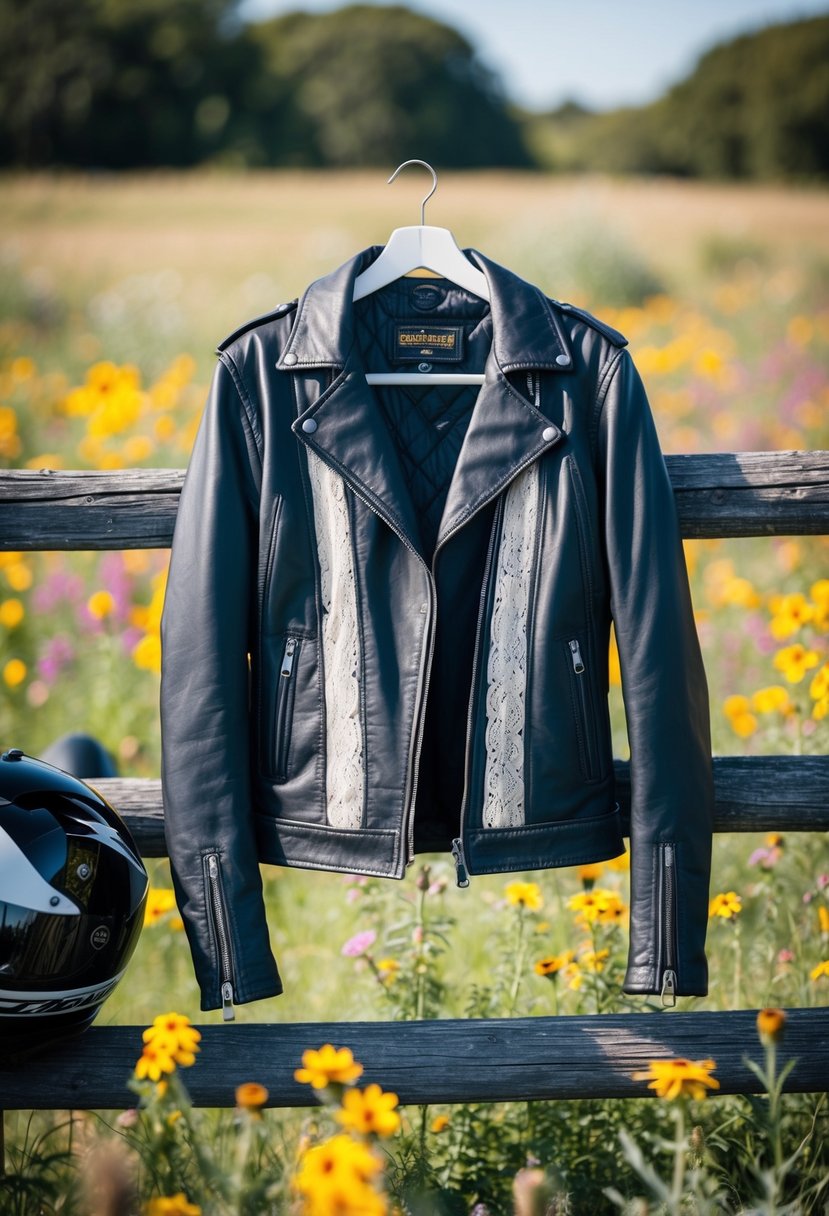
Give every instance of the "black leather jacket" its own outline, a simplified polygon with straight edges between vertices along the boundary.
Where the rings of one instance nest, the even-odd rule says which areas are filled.
[[[282,990],[268,938],[258,862],[402,878],[417,852],[452,849],[462,886],[468,875],[574,865],[612,858],[625,850],[614,783],[607,697],[609,628],[615,622],[631,756],[631,919],[627,993],[707,994],[706,934],[713,803],[709,708],[673,494],[643,385],[621,334],[583,311],[556,301],[474,250],[465,251],[490,281],[491,303],[445,280],[403,279],[352,303],[353,280],[381,251],[373,246],[309,287],[300,300],[248,323],[224,340],[183,487],[174,536],[162,626],[162,778],[168,848],[205,1010],[266,997]],[[377,388],[364,374],[418,365],[485,372],[484,387]]]

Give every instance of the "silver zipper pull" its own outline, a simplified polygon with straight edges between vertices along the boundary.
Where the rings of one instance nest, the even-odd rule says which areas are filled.
[[[462,841],[459,837],[452,840],[451,852],[455,861],[457,882],[458,887],[465,888],[469,886],[469,879],[466,868]]]
[[[674,1007],[676,1004],[676,975],[675,971],[671,969],[667,969],[663,974],[663,979],[661,991],[661,995],[663,1007]]]
[[[230,1021],[235,1020],[235,1012],[233,1006],[234,994],[231,982],[224,982],[221,987],[222,1003],[222,1013],[224,1021]]]
[[[281,676],[287,678],[291,676],[297,642],[295,638],[288,638],[286,643],[282,661],[281,672]]]
[[[569,646],[574,670],[577,674],[581,674],[585,669],[580,650],[578,639],[569,640]]]

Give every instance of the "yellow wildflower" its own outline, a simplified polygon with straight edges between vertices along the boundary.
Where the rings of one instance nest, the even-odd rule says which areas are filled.
[[[541,910],[543,903],[543,899],[538,885],[533,882],[514,881],[507,884],[504,889],[504,893],[507,900],[511,905],[525,907],[531,911]]]
[[[157,1197],[149,1200],[145,1206],[145,1216],[201,1216],[202,1210],[200,1206],[189,1202],[184,1192],[180,1192],[170,1197]]]
[[[20,592],[27,590],[31,587],[33,580],[33,574],[31,569],[18,553],[18,560],[4,565],[4,572],[6,580],[13,591]]]
[[[829,695],[829,662],[822,665],[815,674],[810,682],[809,689],[810,696],[815,700],[819,700]]]
[[[823,961],[811,970],[810,975],[810,979],[813,981],[817,981],[821,976],[825,976],[829,978],[829,959]]]
[[[306,1200],[304,1216],[356,1216],[382,1216],[386,1211],[385,1200],[371,1188],[371,1182],[382,1169],[382,1164],[366,1144],[342,1133],[306,1150],[294,1181],[294,1187]]]
[[[820,658],[817,652],[813,650],[807,650],[800,642],[776,652],[773,662],[774,667],[782,672],[785,678],[791,683],[796,683],[801,681],[808,670],[818,665]]]
[[[820,934],[824,936],[829,936],[829,908],[822,904],[818,906],[818,921]]]
[[[384,1092],[378,1084],[372,1082],[364,1090],[350,1089],[343,1094],[341,1108],[335,1112],[335,1119],[346,1129],[364,1134],[373,1133],[381,1137],[391,1136],[400,1128],[400,1116],[394,1108],[398,1105],[398,1095],[391,1092]]]
[[[647,1071],[633,1072],[632,1079],[649,1081],[649,1088],[653,1089],[659,1097],[671,1100],[684,1096],[700,1099],[705,1097],[708,1089],[719,1089],[719,1081],[710,1075],[716,1066],[714,1060],[691,1061],[681,1058],[672,1060],[651,1060]]]
[[[709,918],[720,917],[724,919],[735,919],[741,910],[741,897],[733,891],[728,892],[718,894],[709,902]]]
[[[160,638],[154,634],[148,634],[140,640],[132,650],[132,657],[137,667],[159,673],[161,669],[161,645]]]
[[[11,360],[9,367],[9,372],[13,381],[20,383],[33,378],[36,373],[36,364],[29,356],[19,356]]]
[[[144,1043],[156,1047],[170,1056],[178,1064],[186,1067],[195,1063],[195,1053],[199,1051],[198,1043],[201,1039],[201,1033],[192,1026],[188,1017],[174,1012],[156,1016],[152,1025],[143,1032]]]
[[[762,714],[777,711],[784,713],[789,712],[792,708],[788,693],[785,687],[780,685],[773,685],[757,690],[751,697],[753,708]]]
[[[750,581],[742,577],[732,577],[726,580],[720,591],[722,604],[733,605],[746,609],[756,608],[760,603],[760,597]]]
[[[769,628],[772,635],[777,641],[782,641],[796,633],[803,624],[811,620],[814,610],[802,592],[788,595],[771,597],[769,605],[774,615],[770,621]]]
[[[557,955],[546,957],[537,961],[534,965],[534,970],[539,976],[557,978],[557,975],[572,962],[575,956],[573,950],[567,950]]]
[[[176,905],[175,896],[173,889],[150,887],[145,908],[145,914],[144,923],[146,927],[158,923],[166,914],[174,909]]]
[[[734,694],[724,699],[723,708],[733,730],[742,737],[746,737],[753,733],[758,724],[756,717],[749,711],[750,703],[747,697],[738,694]]]
[[[756,1021],[758,1033],[762,1043],[766,1045],[778,1042],[782,1036],[786,1019],[786,1014],[782,1009],[772,1007],[759,1010]]]
[[[11,689],[21,684],[26,677],[27,673],[27,668],[25,663],[16,657],[7,661],[3,668],[3,677],[6,683]]]
[[[618,856],[609,860],[605,863],[608,869],[618,872],[626,872],[630,870],[630,855],[628,851],[625,851]]]
[[[579,958],[579,963],[585,970],[593,972],[600,972],[604,969],[604,965],[609,955],[609,950],[604,948],[597,951],[589,950],[583,952]]]
[[[111,615],[115,608],[115,599],[109,591],[101,590],[92,594],[87,602],[87,606],[88,610],[92,616],[99,620]]]
[[[0,624],[8,629],[16,628],[21,622],[25,614],[22,602],[14,597],[0,602]]]
[[[438,1134],[446,1130],[450,1125],[450,1119],[448,1115],[443,1114],[435,1117],[432,1121],[430,1128],[431,1132]]]
[[[235,1098],[237,1107],[251,1111],[257,1111],[267,1102],[269,1095],[268,1090],[261,1084],[254,1082],[246,1082],[236,1087]]]
[[[582,971],[578,963],[574,961],[566,965],[562,970],[562,979],[566,982],[569,989],[574,991],[579,990],[582,986]]]
[[[159,1082],[164,1074],[172,1074],[176,1068],[175,1062],[163,1042],[145,1043],[141,1056],[137,1062],[134,1070],[136,1078]]]
[[[363,1066],[354,1060],[351,1049],[345,1047],[337,1049],[330,1044],[325,1044],[318,1050],[308,1049],[303,1052],[302,1059],[303,1068],[295,1070],[294,1076],[297,1081],[310,1084],[317,1089],[322,1089],[332,1083],[347,1083],[356,1079],[363,1073]]]
[[[380,973],[380,977],[384,983],[392,983],[396,978],[401,966],[398,960],[390,957],[379,960],[376,964],[377,969]]]
[[[567,903],[568,908],[576,912],[576,924],[587,925],[594,923],[619,923],[624,916],[625,906],[617,893],[609,889],[595,888],[579,893],[569,899]]]
[[[777,832],[771,832],[766,834],[766,845],[772,848],[782,849],[784,844],[784,838],[782,834]]]

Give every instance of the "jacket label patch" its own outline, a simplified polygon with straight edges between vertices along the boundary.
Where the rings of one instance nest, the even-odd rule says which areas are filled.
[[[397,324],[395,328],[393,359],[397,361],[418,361],[424,359],[442,362],[459,362],[463,356],[463,327],[459,325],[439,325]]]

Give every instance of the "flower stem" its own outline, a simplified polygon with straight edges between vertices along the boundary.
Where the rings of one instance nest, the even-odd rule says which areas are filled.
[[[669,1210],[677,1216],[681,1216],[682,1196],[683,1191],[687,1149],[685,1137],[685,1103],[681,1099],[676,1102],[673,1113],[676,1126],[676,1134],[674,1148],[674,1155],[673,1174]]]
[[[518,931],[515,954],[515,968],[508,1003],[507,1016],[512,1016],[515,1008],[524,967],[526,949],[525,932],[525,914],[524,909],[520,904],[517,909],[518,913]]]

